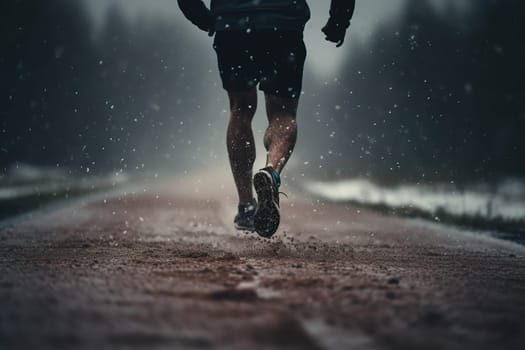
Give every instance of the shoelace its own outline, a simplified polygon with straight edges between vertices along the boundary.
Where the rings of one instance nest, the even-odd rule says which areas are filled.
[[[279,191],[278,194],[282,194],[283,195],[288,199],[289,198],[287,194],[284,192]]]

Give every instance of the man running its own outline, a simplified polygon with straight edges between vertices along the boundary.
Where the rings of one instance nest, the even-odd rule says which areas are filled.
[[[294,148],[297,136],[296,114],[302,86],[302,77],[306,51],[303,40],[304,26],[311,16],[306,0],[211,0],[211,10],[200,0],[177,0],[182,12],[191,22],[211,36],[215,33],[214,48],[217,54],[220,74],[224,89],[228,92],[231,113],[227,133],[227,146],[230,163],[239,198],[238,212],[233,221],[237,229],[256,231],[259,235],[269,238],[275,233],[280,223],[279,198],[280,175]],[[332,0],[327,24],[321,29],[328,41],[336,43],[338,47],[342,45],[354,11],[355,0]],[[264,145],[267,151],[266,166],[255,174],[252,182],[252,169],[255,159],[255,146],[251,123],[257,107],[257,85],[264,92],[267,116],[269,123],[264,135]],[[252,183],[257,195],[257,202],[253,197]]]

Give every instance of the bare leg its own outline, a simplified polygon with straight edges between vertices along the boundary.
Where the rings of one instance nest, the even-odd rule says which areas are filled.
[[[239,198],[239,202],[249,202],[253,200],[252,179],[252,169],[255,159],[255,146],[251,123],[256,110],[257,98],[257,93],[255,88],[248,91],[236,92],[229,92],[230,106],[231,114],[227,131],[227,146],[230,163]]]
[[[267,151],[267,166],[272,166],[279,174],[292,154],[297,138],[297,131],[296,116],[298,103],[298,99],[286,98],[265,94],[266,102],[266,107],[269,124],[264,136],[264,144]]]

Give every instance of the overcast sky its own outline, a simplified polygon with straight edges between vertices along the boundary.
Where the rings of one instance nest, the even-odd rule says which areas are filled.
[[[347,56],[350,45],[347,44],[338,50],[334,45],[324,41],[324,37],[320,31],[327,19],[330,0],[308,0],[312,13],[312,17],[306,28],[305,35],[306,44],[309,49],[307,62],[314,72],[324,75],[330,75],[336,72],[340,64]],[[109,8],[114,5],[121,9],[128,19],[132,20],[141,14],[152,17],[162,17],[182,22],[188,28],[188,32],[195,36],[195,40],[202,40],[204,45],[209,38],[185,20],[180,11],[175,0],[83,0],[89,13],[94,21],[96,29],[102,23]],[[365,41],[372,36],[375,30],[386,21],[393,20],[398,17],[406,0],[357,0],[356,13],[352,22],[349,34],[348,41]],[[430,0],[438,7],[443,7],[446,3],[461,8],[466,8],[473,0]],[[205,1],[208,5],[210,0]]]
[[[109,7],[115,4],[120,7],[129,18],[133,18],[140,14],[158,15],[172,17],[180,17],[180,13],[175,0],[152,0],[148,1],[140,0],[84,0],[89,11],[97,22],[100,23],[107,11]],[[354,18],[353,25],[353,31],[360,36],[366,36],[380,23],[384,20],[396,15],[401,6],[406,0],[390,0],[386,1],[382,0],[362,0],[357,2],[357,10],[359,15]],[[309,26],[315,24],[318,26],[327,19],[330,0],[310,0],[309,5],[312,11],[312,20]],[[204,2],[209,4],[209,0]]]
[[[310,48],[316,46],[316,50],[310,49],[308,53],[309,63],[314,71],[325,74],[329,74],[337,68],[346,55],[344,54],[350,45],[347,45],[341,49],[337,49],[331,44],[325,41],[320,30],[328,18],[329,0],[308,0],[312,13],[312,17],[306,28],[305,35],[306,45]],[[139,15],[170,17],[176,20],[182,20],[187,26],[189,33],[193,33],[198,40],[209,40],[206,36],[201,33],[182,17],[175,0],[84,0],[88,11],[95,22],[95,27],[99,26],[103,21],[108,9],[113,5],[117,5],[131,21]],[[386,20],[397,17],[405,0],[367,0],[357,2],[356,16],[352,22],[349,40],[365,40],[373,34],[375,28]]]

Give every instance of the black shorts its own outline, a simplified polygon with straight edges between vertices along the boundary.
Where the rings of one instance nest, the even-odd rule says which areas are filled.
[[[254,30],[250,32],[238,31],[220,31],[215,34],[214,47],[217,54],[220,74],[224,88],[228,91],[246,91],[260,83],[259,89],[269,94],[290,98],[298,98],[301,92],[302,84],[303,69],[306,56],[306,50],[303,40],[303,34],[299,31],[291,31],[287,32],[270,30]]]

